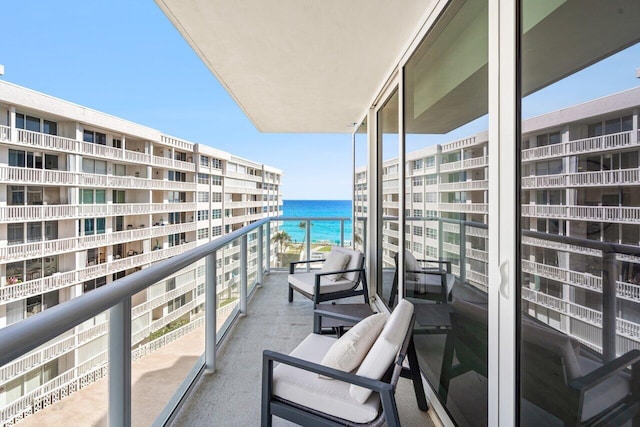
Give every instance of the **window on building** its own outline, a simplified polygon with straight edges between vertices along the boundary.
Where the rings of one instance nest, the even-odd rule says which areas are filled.
[[[222,202],[222,193],[217,192],[213,192],[215,193],[212,193],[212,202]]]
[[[207,167],[209,166],[209,158],[210,157],[201,155],[200,158],[200,165]]]
[[[212,161],[211,166],[216,169],[222,169],[222,160],[214,158],[212,158],[211,161]]]
[[[423,200],[422,193],[414,193],[413,196],[413,202],[416,203],[421,203]]]
[[[214,209],[211,211],[212,215],[212,219],[220,219],[222,216],[222,210],[220,209]]]
[[[202,173],[198,173],[198,183],[201,184],[209,184],[209,175],[207,174]]]
[[[197,193],[197,201],[200,202],[209,202],[209,193],[207,192],[200,191],[198,192]]]
[[[212,227],[212,231],[211,235],[214,237],[223,235],[222,234],[222,226],[216,226]]]
[[[199,221],[208,220],[209,218],[209,211],[207,210],[198,210],[197,213],[197,220]]]
[[[212,185],[221,186],[222,184],[222,177],[217,175],[212,175],[211,178],[211,183]]]
[[[422,177],[413,177],[412,180],[412,185],[415,186],[421,186],[423,182]]]
[[[7,226],[7,244],[12,245],[20,244],[24,243],[24,223],[9,223]]]

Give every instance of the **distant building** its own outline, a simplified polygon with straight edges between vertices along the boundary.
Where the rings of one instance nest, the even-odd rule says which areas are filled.
[[[169,136],[159,131],[5,82],[0,82],[0,328],[9,325],[144,268],[155,262],[179,254],[263,218],[282,214],[281,170],[238,157],[229,153]],[[0,419],[8,421],[21,414],[22,408],[33,404],[41,408],[106,375],[108,322],[106,314],[87,322],[30,354],[0,368]],[[133,301],[132,328],[133,357],[140,357],[155,349],[154,339],[164,333],[183,334],[203,325],[204,263],[199,263],[135,296]],[[223,318],[235,307],[239,269],[239,247],[231,247],[218,260],[219,316]],[[256,277],[255,247],[248,258],[249,277]],[[250,249],[258,244],[254,239],[248,242]]]

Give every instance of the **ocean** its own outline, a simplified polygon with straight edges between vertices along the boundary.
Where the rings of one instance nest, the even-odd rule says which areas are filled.
[[[283,215],[286,217],[339,217],[350,218],[352,214],[352,202],[349,200],[284,200],[284,210]],[[340,240],[340,221],[312,221],[311,230],[311,242],[328,242],[334,244],[339,244]],[[305,237],[305,229],[298,226],[301,221],[287,221],[283,223],[282,229],[288,233],[294,242],[302,242]],[[352,231],[352,225],[350,220],[344,222],[344,232],[345,244],[350,243]]]

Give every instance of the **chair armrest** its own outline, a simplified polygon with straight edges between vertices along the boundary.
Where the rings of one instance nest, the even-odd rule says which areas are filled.
[[[320,295],[320,280],[322,276],[330,275],[339,273],[360,272],[364,274],[365,268],[356,268],[358,269],[338,270],[340,271],[324,272],[316,273],[315,276],[314,290],[314,294],[316,298]],[[360,281],[359,279],[352,282],[354,284],[352,290],[356,287]],[[317,298],[316,301],[317,304]]]
[[[278,362],[307,371],[316,373],[330,378],[366,388],[376,392],[387,392],[394,389],[392,385],[383,381],[369,378],[332,368],[302,359],[297,358],[289,355],[268,350],[263,350],[263,366],[269,361]],[[271,369],[274,364],[270,363]]]
[[[325,259],[319,259],[315,260],[311,260],[295,261],[290,262],[289,269],[289,273],[294,275],[295,265],[300,264],[308,264],[318,262],[323,262],[327,260]]]
[[[607,363],[591,372],[570,382],[569,387],[582,391],[598,384],[623,370],[628,366],[637,363],[640,359],[640,350],[635,349],[628,352],[612,361]]]
[[[451,273],[451,261],[442,260],[428,259],[419,259],[418,262],[423,263],[431,263],[444,264],[446,268],[447,273]]]

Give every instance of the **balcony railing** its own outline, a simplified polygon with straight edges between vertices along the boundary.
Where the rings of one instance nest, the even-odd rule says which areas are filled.
[[[559,219],[581,220],[600,221],[616,223],[638,223],[640,220],[640,207],[601,206],[551,205],[522,205],[522,216]]]
[[[4,166],[0,166],[0,180],[9,183],[15,183],[27,185],[41,185],[95,187],[116,188],[125,188],[155,190],[182,190],[195,191],[197,183],[191,182],[185,182],[140,178],[128,176],[122,176],[91,174],[82,172],[71,172],[54,170]]]
[[[191,162],[186,162],[147,154],[122,148],[110,147],[105,145],[95,144],[64,137],[19,129],[17,129],[17,142],[23,145],[73,153],[81,153],[88,156],[139,164],[149,164],[160,167],[192,172],[195,172],[195,164]],[[8,134],[4,142],[10,142],[10,134]],[[5,127],[9,132],[11,128]]]
[[[638,137],[631,131],[617,133],[582,139],[523,150],[521,156],[523,161],[541,160],[541,159],[581,154],[586,153],[591,153],[619,148],[623,148],[636,145],[638,144]]]
[[[640,181],[640,171],[637,169],[627,169],[604,171],[581,172],[575,173],[562,174],[527,177],[522,178],[522,188],[542,188],[553,187],[562,188],[592,186],[592,185],[603,186],[637,185]]]
[[[106,216],[117,216],[151,214],[164,214],[167,212],[194,212],[197,208],[197,203],[128,203],[126,204],[63,204],[55,205],[51,204],[45,205],[0,206],[0,223],[6,222],[65,219]]]

